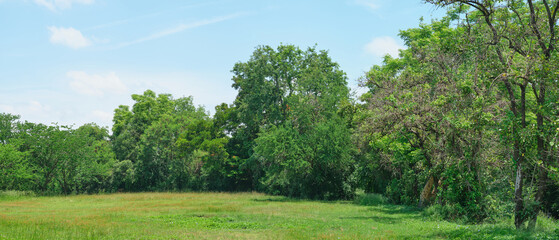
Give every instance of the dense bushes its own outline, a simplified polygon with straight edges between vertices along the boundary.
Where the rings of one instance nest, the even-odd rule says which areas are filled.
[[[66,194],[75,193],[94,193],[111,190],[110,177],[114,162],[114,155],[108,141],[108,131],[93,124],[87,124],[75,130],[64,126],[48,126],[26,122],[18,122],[15,117],[8,124],[12,126],[9,133],[3,133],[4,136],[8,136],[0,146],[1,171],[0,182],[0,189],[11,190],[35,191],[41,193],[57,194],[62,193]]]
[[[265,187],[266,192],[274,194],[317,199],[334,199],[347,198],[353,194],[352,187],[347,180],[352,171],[353,161],[351,156],[350,133],[340,122],[331,121],[324,123],[320,123],[306,131],[302,132],[289,123],[283,125],[279,127],[273,127],[265,130],[256,140],[255,154],[259,159],[265,173],[262,182]]]

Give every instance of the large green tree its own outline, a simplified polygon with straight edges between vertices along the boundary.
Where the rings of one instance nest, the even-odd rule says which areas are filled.
[[[237,123],[232,132],[232,142],[239,148],[238,157],[245,159],[245,167],[253,177],[253,188],[258,184],[263,184],[264,189],[272,193],[315,198],[338,198],[347,196],[349,188],[347,182],[352,164],[349,140],[350,132],[337,111],[342,104],[348,102],[349,93],[346,76],[339,68],[338,64],[332,61],[326,52],[310,48],[304,51],[292,45],[281,45],[277,49],[267,46],[257,47],[249,61],[242,63],[237,63],[233,69],[233,87],[239,91],[234,103]],[[321,141],[327,138],[331,141]]]
[[[42,193],[61,193],[65,194],[86,192],[90,193],[108,189],[108,183],[114,159],[108,140],[108,131],[93,124],[88,124],[76,129],[66,126],[49,126],[26,122],[18,124],[17,131],[16,143],[20,151],[27,154],[29,166],[33,173],[33,190]]]
[[[226,105],[216,109],[216,120],[211,118],[203,107],[194,107],[192,96],[174,99],[168,94],[162,94],[156,95],[152,90],[146,90],[143,95],[131,95],[135,102],[131,112],[127,106],[121,106],[115,110],[113,133],[113,148],[119,161],[115,166],[113,178],[116,189],[129,190],[225,190],[234,189],[236,171],[238,167],[231,163],[225,147],[228,142],[227,132],[230,113]]]
[[[113,123],[111,139],[116,156],[119,161],[129,160],[136,163],[139,153],[138,144],[146,129],[154,122],[161,118],[164,114],[169,113],[173,110],[174,106],[172,98],[170,94],[157,94],[151,90],[146,90],[142,95],[133,93],[132,98],[135,102],[131,110],[128,106],[124,105],[119,106],[114,112]]]
[[[363,83],[371,90],[362,96],[362,100],[366,101],[356,120],[360,122],[358,144],[364,157],[360,164],[360,169],[369,169],[385,177],[376,180],[383,184],[365,182],[364,187],[374,187],[367,190],[385,193],[394,201],[399,203],[427,205],[434,202],[436,195],[438,203],[448,206],[454,206],[448,217],[452,218],[467,216],[473,220],[480,220],[486,216],[484,203],[485,187],[483,166],[495,159],[488,155],[491,144],[495,144],[492,129],[495,114],[499,114],[495,86],[491,84],[491,71],[482,74],[480,64],[489,60],[485,51],[469,51],[481,41],[475,37],[460,39],[466,29],[450,28],[452,17],[446,17],[431,24],[421,24],[419,28],[408,29],[400,33],[408,49],[402,50],[398,59],[387,56],[382,66],[375,66],[365,75]]]
[[[558,149],[551,143],[556,131],[555,124],[553,123],[556,99],[551,98],[557,90],[557,54],[557,13],[559,9],[559,1],[534,0],[429,0],[427,2],[443,6],[448,6],[454,8],[472,8],[463,12],[464,18],[460,25],[487,39],[485,47],[491,49],[492,54],[496,56],[496,62],[488,63],[501,74],[495,77],[503,84],[512,118],[510,136],[514,151],[512,159],[516,166],[515,195],[516,208],[515,213],[515,224],[517,228],[521,228],[526,220],[529,220],[529,228],[534,228],[536,221],[537,215],[546,200],[545,195],[550,184],[549,175],[552,166],[558,164],[550,157]],[[527,174],[536,174],[537,186],[533,199],[528,201],[524,198],[533,194],[524,192],[524,183]],[[534,125],[531,118],[531,114],[535,115]]]
[[[17,121],[20,117],[16,115],[14,115],[7,113],[0,113],[0,144],[4,144],[8,143],[8,140],[14,136],[16,127]]]
[[[157,190],[189,189],[202,190],[224,190],[228,184],[224,167],[228,158],[224,146],[227,141],[224,135],[214,131],[213,123],[203,108],[196,108],[192,103],[192,97],[174,100],[175,110],[168,114],[163,115],[160,119],[152,123],[145,132],[139,144],[140,152],[137,171],[139,184],[148,189]]]
[[[33,172],[31,167],[28,162],[28,155],[23,152],[20,152],[17,147],[11,144],[0,144],[0,190],[29,190],[32,186]]]

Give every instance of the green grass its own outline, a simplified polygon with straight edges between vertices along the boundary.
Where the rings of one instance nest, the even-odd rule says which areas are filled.
[[[531,232],[518,232],[512,228],[512,222],[508,220],[498,224],[486,225],[461,225],[449,222],[432,220],[416,209],[376,203],[372,206],[357,205],[347,201],[329,202],[296,200],[253,193],[135,193],[127,194],[88,195],[61,197],[37,197],[23,194],[4,198],[0,193],[0,239],[449,239],[457,238],[468,239],[558,239],[559,235],[554,231],[559,228],[559,223],[546,218],[540,218],[537,231]]]

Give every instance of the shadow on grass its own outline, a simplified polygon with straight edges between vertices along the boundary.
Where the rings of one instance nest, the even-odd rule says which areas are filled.
[[[315,203],[334,204],[352,204],[352,202],[351,201],[343,200],[316,200],[310,199],[296,198],[284,197],[278,196],[280,197],[260,198],[251,199],[251,201],[258,202],[279,202],[300,203]]]
[[[559,235],[553,232],[535,231],[516,230],[513,226],[508,227],[504,226],[491,226],[485,225],[483,226],[468,225],[462,226],[459,229],[442,231],[433,233],[424,237],[431,238],[442,238],[440,237],[451,239],[551,239],[559,239]]]
[[[376,223],[391,224],[397,224],[403,222],[401,221],[407,218],[405,218],[397,217],[399,218],[394,217],[384,216],[359,216],[355,217],[340,217],[341,220],[349,220],[368,221],[372,221]]]
[[[374,206],[370,208],[370,210],[387,214],[393,215],[394,214],[420,214],[422,211],[422,209],[413,206],[397,205],[380,205],[378,206]]]
[[[344,217],[340,217],[340,219],[372,221],[380,223],[391,224],[398,224],[406,221],[412,219],[422,219],[421,211],[422,210],[414,207],[395,205],[387,205],[380,205],[367,207],[367,211],[372,213],[366,216]]]
[[[251,199],[252,201],[259,202],[308,202],[312,200],[309,200],[297,199],[285,197],[276,197],[274,198],[263,198]]]

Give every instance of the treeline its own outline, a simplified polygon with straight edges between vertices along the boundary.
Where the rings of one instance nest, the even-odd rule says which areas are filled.
[[[112,132],[93,124],[87,124],[76,129],[23,122],[13,115],[0,114],[0,189],[29,190],[46,194],[61,194],[129,191],[256,191],[293,197],[316,199],[351,199],[358,191],[383,194],[394,203],[429,207],[429,211],[447,219],[481,222],[514,215],[516,227],[533,227],[540,212],[559,218],[559,120],[558,61],[555,13],[559,6],[542,1],[465,1],[427,1],[450,9],[446,17],[399,33],[407,47],[398,58],[385,57],[382,65],[372,67],[360,81],[369,90],[355,101],[350,95],[345,74],[326,52],[311,48],[304,50],[291,45],[257,47],[248,61],[234,64],[232,81],[238,94],[234,102],[217,106],[212,117],[205,108],[193,106],[191,97],[174,99],[170,94],[157,94],[150,90],[133,96],[134,106],[119,106],[114,113]]]

